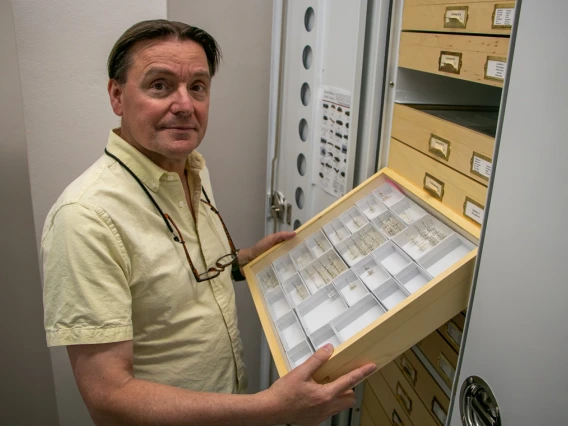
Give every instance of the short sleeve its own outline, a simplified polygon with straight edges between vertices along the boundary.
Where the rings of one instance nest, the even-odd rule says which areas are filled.
[[[41,249],[44,278],[44,322],[48,346],[106,343],[132,340],[132,301],[128,280],[129,263],[119,235],[110,218],[103,210],[95,206],[72,203],[60,207],[54,214],[49,216],[43,236]]]

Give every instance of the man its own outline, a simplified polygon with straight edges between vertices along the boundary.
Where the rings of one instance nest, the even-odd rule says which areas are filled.
[[[109,93],[112,109],[121,119],[121,128],[111,131],[104,155],[65,190],[47,217],[42,242],[45,282],[45,326],[49,345],[66,345],[80,392],[96,425],[198,425],[315,424],[355,403],[351,387],[372,372],[375,366],[367,365],[323,386],[312,381],[312,374],[331,356],[332,348],[326,346],[267,390],[254,395],[245,395],[246,383],[231,274],[240,275],[238,268],[278,242],[294,237],[294,233],[278,233],[265,238],[254,246],[237,252],[216,208],[204,160],[195,150],[203,139],[207,127],[211,82],[221,55],[216,42],[207,32],[181,23],[159,20],[136,23],[117,41],[109,57]]]

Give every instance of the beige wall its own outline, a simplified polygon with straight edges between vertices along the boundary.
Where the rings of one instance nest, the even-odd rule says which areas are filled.
[[[54,426],[58,424],[54,385],[49,353],[45,343],[42,320],[41,288],[33,222],[27,152],[12,8],[11,1],[0,1],[0,181],[2,186],[0,216],[0,239],[3,247],[0,262],[1,291],[0,300],[0,323],[2,327],[2,341],[0,355],[0,425],[35,425]]]
[[[213,81],[209,127],[205,138],[199,150],[205,157],[211,173],[216,201],[237,246],[245,247],[251,245],[264,236],[264,217],[266,182],[270,65],[272,26],[272,2],[267,0],[168,0],[168,19],[182,21],[202,28],[211,33],[220,44],[224,57],[218,74]],[[260,338],[261,330],[255,308],[245,283],[237,283],[236,289],[240,328],[245,350],[245,358],[249,374],[249,389],[252,393],[259,389]]]

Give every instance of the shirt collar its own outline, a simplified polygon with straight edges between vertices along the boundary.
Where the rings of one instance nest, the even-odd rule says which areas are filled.
[[[121,160],[127,167],[131,169],[134,173],[148,188],[154,192],[159,190],[161,180],[166,179],[170,175],[178,175],[164,170],[153,162],[141,152],[123,139],[120,137],[120,128],[110,130],[110,132],[106,148],[112,154]],[[199,173],[205,166],[205,160],[202,155],[193,150],[187,158],[185,168],[188,172]]]

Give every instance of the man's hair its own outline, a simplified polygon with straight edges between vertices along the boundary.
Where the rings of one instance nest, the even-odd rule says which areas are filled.
[[[165,40],[171,39],[178,40],[191,40],[201,45],[205,52],[211,77],[216,73],[222,55],[220,47],[214,38],[204,30],[179,22],[159,19],[139,22],[131,27],[118,39],[109,55],[108,62],[108,72],[109,78],[117,81],[121,84],[125,82],[128,69],[131,64],[131,52],[134,45],[138,42],[148,40],[154,40],[158,39]]]

